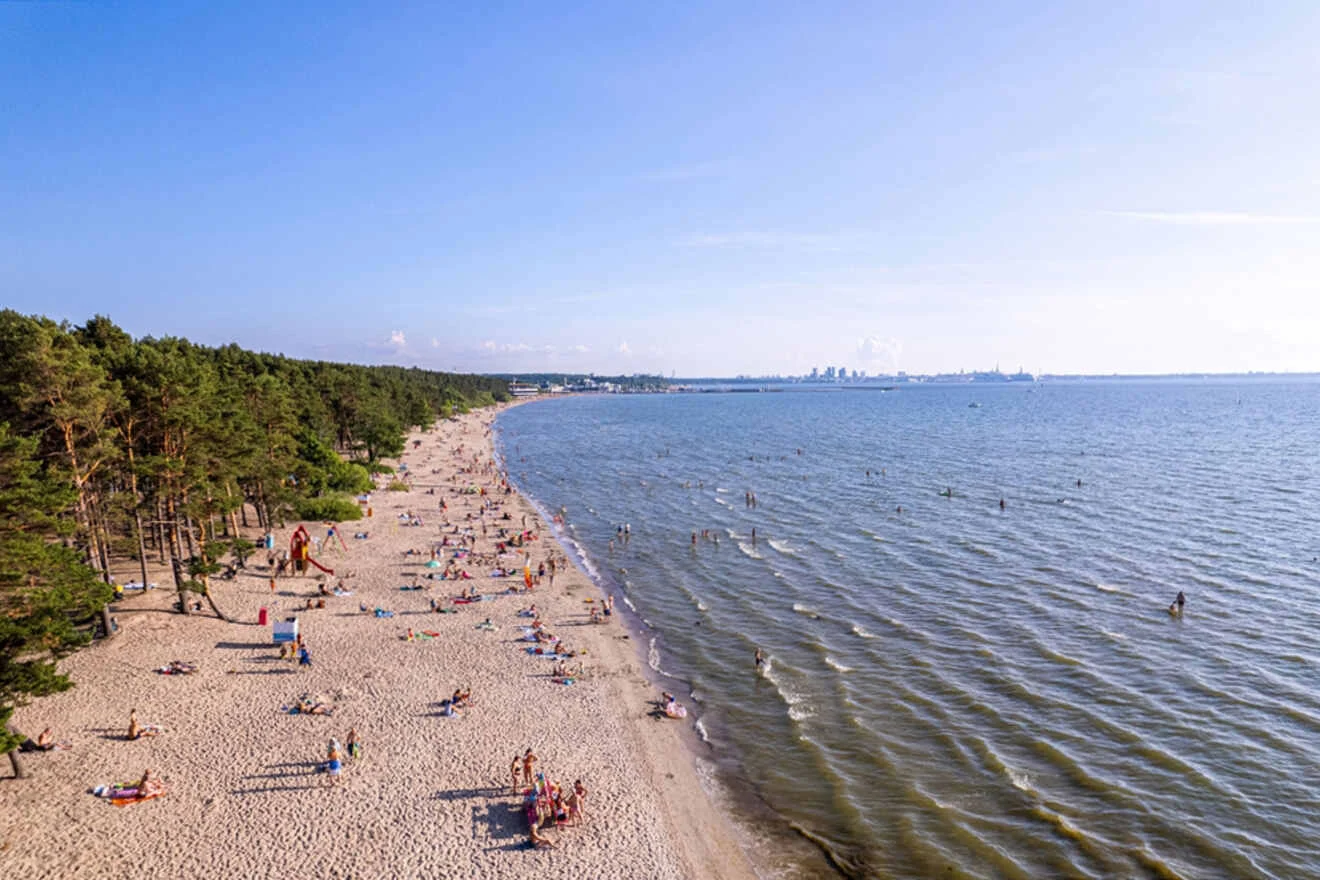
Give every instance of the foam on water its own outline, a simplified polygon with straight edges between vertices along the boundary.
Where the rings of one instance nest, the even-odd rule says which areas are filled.
[[[761,559],[764,557],[751,544],[739,541],[737,543],[738,548],[747,556],[753,559]]]
[[[773,685],[778,695],[787,708],[787,715],[793,721],[798,722],[811,718],[815,715],[814,707],[810,704],[808,695],[790,685],[786,680],[786,676],[775,671],[768,659],[762,668],[762,676]]]
[[[853,671],[853,667],[845,665],[836,660],[832,657],[827,655],[825,658],[825,663],[832,668],[841,673],[848,673]]]
[[[859,624],[854,624],[851,628],[852,632],[859,637],[865,639],[873,639],[878,637]]]
[[[798,551],[790,546],[786,542],[771,538],[768,542],[771,547],[782,554],[793,556],[798,555]]]

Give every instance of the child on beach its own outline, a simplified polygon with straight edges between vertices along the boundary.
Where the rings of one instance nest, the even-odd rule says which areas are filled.
[[[329,782],[332,786],[337,785],[339,776],[342,769],[342,762],[340,746],[337,740],[333,738],[329,742],[327,752],[327,762],[325,766],[329,778]]]

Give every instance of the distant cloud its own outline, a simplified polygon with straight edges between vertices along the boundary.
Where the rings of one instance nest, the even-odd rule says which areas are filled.
[[[572,352],[581,354],[589,352],[590,350],[588,346],[580,344],[570,347]]]
[[[872,335],[859,340],[856,349],[856,355],[859,361],[868,365],[874,365],[891,372],[897,371],[902,350],[902,344],[900,340],[892,338],[885,339]]]
[[[1242,212],[1156,212],[1134,211],[1102,211],[1105,215],[1170,224],[1210,226],[1219,225],[1287,225],[1320,223],[1320,217],[1312,216],[1265,215]]]
[[[625,340],[618,345],[617,350],[618,353],[624,355],[631,355],[631,349],[629,345]]]
[[[532,346],[525,343],[497,343],[491,340],[487,340],[481,344],[481,348],[487,352],[494,353],[518,353],[532,351]]]
[[[432,337],[430,341],[432,347],[437,349],[440,345],[438,338]]]
[[[399,348],[405,347],[406,341],[404,331],[396,330],[391,333],[390,340],[391,344]]]

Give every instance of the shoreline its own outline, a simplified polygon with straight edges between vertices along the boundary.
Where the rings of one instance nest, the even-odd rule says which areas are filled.
[[[704,697],[695,697],[692,680],[659,664],[668,649],[665,634],[641,614],[627,598],[627,589],[608,567],[600,567],[585,544],[570,530],[571,518],[562,524],[551,526],[547,534],[553,537],[578,571],[603,595],[614,591],[620,599],[618,610],[634,639],[635,659],[653,695],[683,685],[683,699],[696,716],[672,727],[678,730],[680,743],[707,781],[701,785],[707,798],[719,812],[731,814],[727,820],[756,877],[829,876],[843,878],[861,875],[855,865],[848,865],[826,840],[782,814],[762,796],[736,754],[719,748],[711,739],[712,730],[718,739],[726,722],[710,712]],[[534,510],[544,517],[551,515],[548,501],[533,496],[522,486],[496,446],[497,458],[512,485]],[[576,394],[523,399],[501,408],[501,414],[514,406],[581,396]],[[657,652],[654,664],[647,653]],[[591,559],[590,571],[583,566]]]
[[[438,542],[442,498],[451,524],[465,525],[482,496],[453,494],[456,482],[498,483],[494,471],[460,474],[462,466],[494,459],[493,420],[513,403],[475,411],[408,437],[409,492],[376,492],[374,518],[344,525],[343,538],[368,529],[371,537],[320,557],[355,595],[328,599],[326,609],[300,609],[317,591],[312,577],[281,578],[273,599],[262,558],[234,579],[212,584],[218,605],[241,624],[168,612],[175,593],[164,588],[116,605],[122,632],[61,662],[78,686],[16,710],[15,722],[26,731],[50,726],[75,745],[71,751],[27,756],[28,780],[0,779],[0,863],[31,876],[90,877],[132,866],[151,874],[273,876],[311,869],[320,876],[409,876],[455,872],[469,876],[538,877],[564,868],[580,876],[755,878],[735,828],[702,787],[695,754],[683,741],[681,726],[654,720],[648,710],[656,697],[630,637],[617,622],[586,626],[586,599],[599,597],[599,587],[575,565],[561,567],[553,587],[431,615],[426,599],[448,603],[459,584],[414,580],[425,568],[402,552]],[[509,757],[532,746],[548,776],[569,787],[580,777],[590,793],[582,826],[551,830],[557,849],[528,849],[520,799],[509,786]],[[524,653],[515,611],[534,601],[550,629],[585,654],[586,676],[570,688],[549,682],[547,660]],[[267,628],[253,627],[259,606],[271,607],[275,620],[296,609],[314,664],[302,669],[276,659]],[[135,778],[147,767],[163,779],[169,796],[119,810],[87,792],[92,786]],[[316,771],[329,736],[342,737],[355,726],[366,749],[332,789]],[[486,495],[540,537],[548,527],[528,497]],[[306,692],[336,703],[333,717],[292,716],[279,711]],[[463,718],[440,717],[436,703],[456,687],[472,687],[475,701]],[[130,707],[167,732],[135,743],[122,741]],[[518,579],[492,580],[474,566],[468,586],[492,595]],[[198,674],[161,676],[151,670],[176,658],[197,663]],[[408,642],[401,637],[408,628],[439,632],[434,640]],[[426,521],[422,528],[399,526],[398,514],[412,510]],[[531,544],[534,567],[558,542]],[[359,613],[359,605],[393,609],[395,619]],[[476,552],[489,552],[495,540],[477,535]],[[278,549],[298,523],[275,532]],[[429,587],[421,591],[399,591],[409,579]],[[487,615],[500,631],[474,628]]]

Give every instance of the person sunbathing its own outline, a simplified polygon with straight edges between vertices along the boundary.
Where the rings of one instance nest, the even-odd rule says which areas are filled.
[[[298,711],[303,714],[320,715],[331,715],[333,711],[333,706],[322,702],[313,700],[307,696],[300,699],[297,707]]]
[[[19,750],[23,752],[62,750],[71,748],[71,744],[67,742],[55,742],[52,729],[48,727],[41,732],[35,740],[29,738],[24,740],[19,746]]]
[[[134,787],[137,791],[137,798],[144,798],[163,793],[164,790],[162,785],[151,773],[150,769],[146,769],[143,774]]]
[[[130,740],[136,740],[142,737],[158,735],[161,731],[158,726],[150,724],[140,724],[137,717],[135,708],[130,710],[130,718],[127,738]]]

